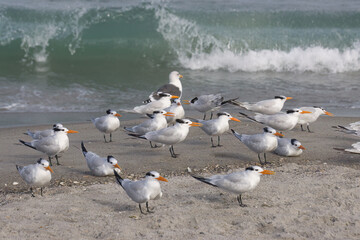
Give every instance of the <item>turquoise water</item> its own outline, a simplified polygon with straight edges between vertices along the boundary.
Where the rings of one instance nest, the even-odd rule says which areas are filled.
[[[264,1],[151,1],[60,1],[20,1],[2,0],[0,6],[0,113],[37,112],[101,112],[106,108],[121,109],[138,105],[156,88],[167,81],[169,72],[176,70],[183,74],[184,98],[190,98],[199,94],[220,92],[231,97],[238,97],[244,101],[255,101],[281,94],[295,97],[288,107],[321,105],[342,115],[360,116],[360,1]]]

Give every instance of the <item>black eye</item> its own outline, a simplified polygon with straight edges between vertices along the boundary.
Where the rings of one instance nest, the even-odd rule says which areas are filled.
[[[258,169],[255,169],[255,171],[258,171]]]

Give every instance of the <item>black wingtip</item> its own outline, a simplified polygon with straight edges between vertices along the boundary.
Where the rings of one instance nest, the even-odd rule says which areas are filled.
[[[115,169],[113,170],[114,172],[115,178],[118,184],[122,186],[123,178],[119,175]]]
[[[84,145],[83,141],[81,141],[81,145],[82,151],[85,157],[85,153],[87,153],[88,152]]]
[[[192,177],[200,181],[212,186],[217,187],[217,186],[209,182],[208,179],[203,177],[192,175]]]
[[[19,142],[23,144],[28,147],[32,148],[36,150],[37,149],[30,144],[32,143],[26,142],[24,141],[19,139]]]
[[[235,134],[237,132],[235,130],[231,129],[232,133]]]

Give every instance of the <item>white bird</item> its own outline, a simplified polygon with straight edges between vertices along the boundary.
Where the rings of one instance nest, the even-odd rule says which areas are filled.
[[[109,109],[106,111],[107,115],[103,116],[93,119],[91,119],[96,128],[101,132],[104,133],[104,138],[105,142],[107,142],[106,140],[106,136],[105,134],[110,134],[110,142],[112,142],[112,133],[117,130],[120,126],[120,120],[117,118],[122,116],[115,111],[111,111],[113,110]]]
[[[281,111],[283,107],[286,100],[292,99],[292,97],[280,96],[275,96],[275,98],[273,99],[269,99],[253,103],[232,101],[231,103],[246,109],[247,110],[259,113],[264,114],[270,115],[275,114]]]
[[[142,136],[139,136],[130,134],[128,135],[135,136],[141,138],[146,139],[150,141],[167,145],[170,145],[169,150],[172,157],[175,158],[177,157],[177,154],[175,154],[173,146],[175,144],[184,141],[187,136],[189,132],[189,128],[192,126],[200,126],[203,124],[199,123],[193,122],[187,119],[177,119],[176,121],[177,123],[173,126],[162,129],[155,131],[149,132]]]
[[[33,139],[39,139],[41,138],[50,136],[54,134],[54,129],[56,128],[60,128],[64,126],[60,123],[55,123],[57,124],[54,124],[52,129],[48,129],[39,131],[35,131],[33,132],[29,130],[24,134],[31,136],[30,137]]]
[[[167,93],[174,96],[179,96],[180,99],[182,95],[182,84],[180,80],[180,79],[184,77],[176,71],[174,71],[169,74],[169,83],[162,86],[156,91],[151,93],[148,100],[145,100],[144,103],[148,103],[152,101],[155,101],[160,99],[160,93]]]
[[[328,112],[321,107],[313,106],[315,107],[301,107],[300,110],[311,112],[308,114],[301,114],[299,117],[298,124],[302,125],[301,126],[301,130],[304,131],[303,126],[305,123],[307,126],[308,133],[309,132],[311,132],[309,127],[310,123],[312,123],[316,121],[319,117],[319,116],[324,114],[329,116],[333,116],[333,114],[329,112]]]
[[[46,160],[40,158],[37,162],[37,163],[25,166],[22,166],[16,165],[16,167],[21,177],[30,187],[32,197],[35,197],[33,191],[33,186],[37,187],[41,187],[41,197],[43,194],[43,189],[42,187],[47,184],[50,183],[51,177],[51,171],[53,174],[53,170],[49,167],[49,162]]]
[[[54,130],[54,134],[50,136],[41,138],[42,139],[33,140],[30,142],[26,142],[22,140],[18,140],[24,145],[44,153],[48,155],[50,164],[50,166],[52,166],[51,157],[55,157],[57,161],[57,165],[61,165],[60,164],[58,160],[58,154],[63,152],[67,150],[69,146],[69,139],[67,135],[69,133],[78,133],[78,131],[70,130],[64,127],[60,127],[62,128],[55,128]]]
[[[168,180],[161,176],[158,172],[154,171],[149,171],[151,172],[146,173],[145,179],[136,181],[132,181],[128,179],[124,179],[114,170],[115,177],[117,181],[122,187],[130,198],[135,202],[139,204],[140,213],[145,214],[142,210],[141,203],[146,203],[147,212],[151,213],[148,204],[149,200],[156,200],[162,197],[162,193],[161,188],[159,181],[163,181],[168,182]]]
[[[237,200],[241,207],[246,207],[246,205],[242,203],[242,194],[252,190],[259,184],[260,180],[260,176],[263,174],[274,174],[274,172],[269,170],[264,170],[258,166],[253,166],[245,169],[245,171],[239,172],[235,172],[230,174],[224,175],[214,175],[210,177],[206,178],[197,176],[192,176],[196,179],[203,182],[213,186],[218,187],[224,190],[238,195]]]
[[[125,130],[139,136],[141,136],[147,133],[152,131],[156,131],[167,127],[167,122],[166,118],[167,116],[171,116],[175,115],[171,112],[167,112],[163,110],[159,110],[161,111],[154,111],[152,117],[151,115],[152,118],[145,121],[138,125],[131,127],[124,127]],[[151,143],[150,141],[151,148],[152,147],[153,147]]]
[[[163,110],[173,113],[173,116],[166,116],[167,123],[170,124],[175,124],[177,118],[178,119],[183,119],[185,116],[185,112],[180,99],[174,99],[173,102],[170,107],[169,107]]]
[[[305,149],[299,141],[295,139],[283,138],[278,138],[278,146],[274,151],[275,154],[282,156],[290,157],[294,156],[298,156],[302,154]]]
[[[207,135],[211,136],[211,139],[212,147],[216,147],[213,142],[213,136],[218,136],[218,145],[216,146],[221,146],[220,143],[220,136],[224,133],[229,130],[229,120],[240,122],[241,121],[236,118],[232,117],[229,113],[225,112],[222,112],[217,114],[218,118],[217,119],[205,120],[195,120],[203,125],[200,127]]]
[[[232,128],[231,130],[236,138],[237,138],[242,142],[251,150],[258,154],[258,158],[260,162],[260,164],[265,164],[267,163],[266,158],[266,152],[270,152],[274,151],[277,147],[278,145],[277,136],[282,136],[284,135],[278,132],[274,129],[270,127],[265,127],[263,130],[265,131],[261,134],[256,134],[252,135],[240,134],[235,131]],[[260,156],[261,153],[264,153],[264,163],[262,163]]]
[[[171,99],[178,98],[179,98],[179,96],[168,94],[170,93],[160,93],[158,94],[159,98],[158,100],[154,100],[147,103],[147,104],[134,107],[133,110],[135,113],[144,114],[150,114],[154,112],[154,111],[158,111],[162,110],[171,106]]]
[[[82,140],[81,145],[82,151],[85,158],[88,166],[92,173],[96,176],[103,176],[114,175],[114,170],[118,172],[122,171],[121,170],[120,166],[119,166],[117,161],[114,157],[110,155],[105,158],[106,157],[101,157],[98,155],[92,152],[88,151],[87,150],[84,145],[83,141]]]
[[[287,110],[286,113],[282,112],[276,114],[270,115],[261,114],[257,114],[252,118],[245,114],[240,112],[239,113],[248,118],[262,124],[267,125],[279,131],[282,131],[291,130],[297,125],[299,118],[300,114],[307,114],[311,113],[311,112],[298,109],[293,109],[291,110]]]
[[[205,120],[207,112],[211,112],[210,120],[211,118],[212,120],[213,112],[218,110],[222,106],[227,103],[231,103],[231,102],[236,100],[232,99],[224,101],[224,97],[221,96],[221,94],[211,94],[207,95],[202,95],[198,97],[196,97],[189,101],[190,100],[184,100],[184,104],[189,104],[191,108],[204,114],[203,120]]]

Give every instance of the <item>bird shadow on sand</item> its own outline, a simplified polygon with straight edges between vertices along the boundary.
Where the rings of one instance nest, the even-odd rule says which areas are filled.
[[[215,157],[228,158],[233,159],[237,159],[242,162],[245,163],[247,163],[254,160],[254,158],[250,158],[249,156],[240,154],[239,153],[223,152],[217,152],[213,154]]]
[[[132,204],[133,205],[127,204],[121,204],[117,202],[106,201],[106,200],[93,199],[92,201],[101,205],[103,205],[111,208],[115,211],[120,212],[129,212],[136,211],[136,205]]]

